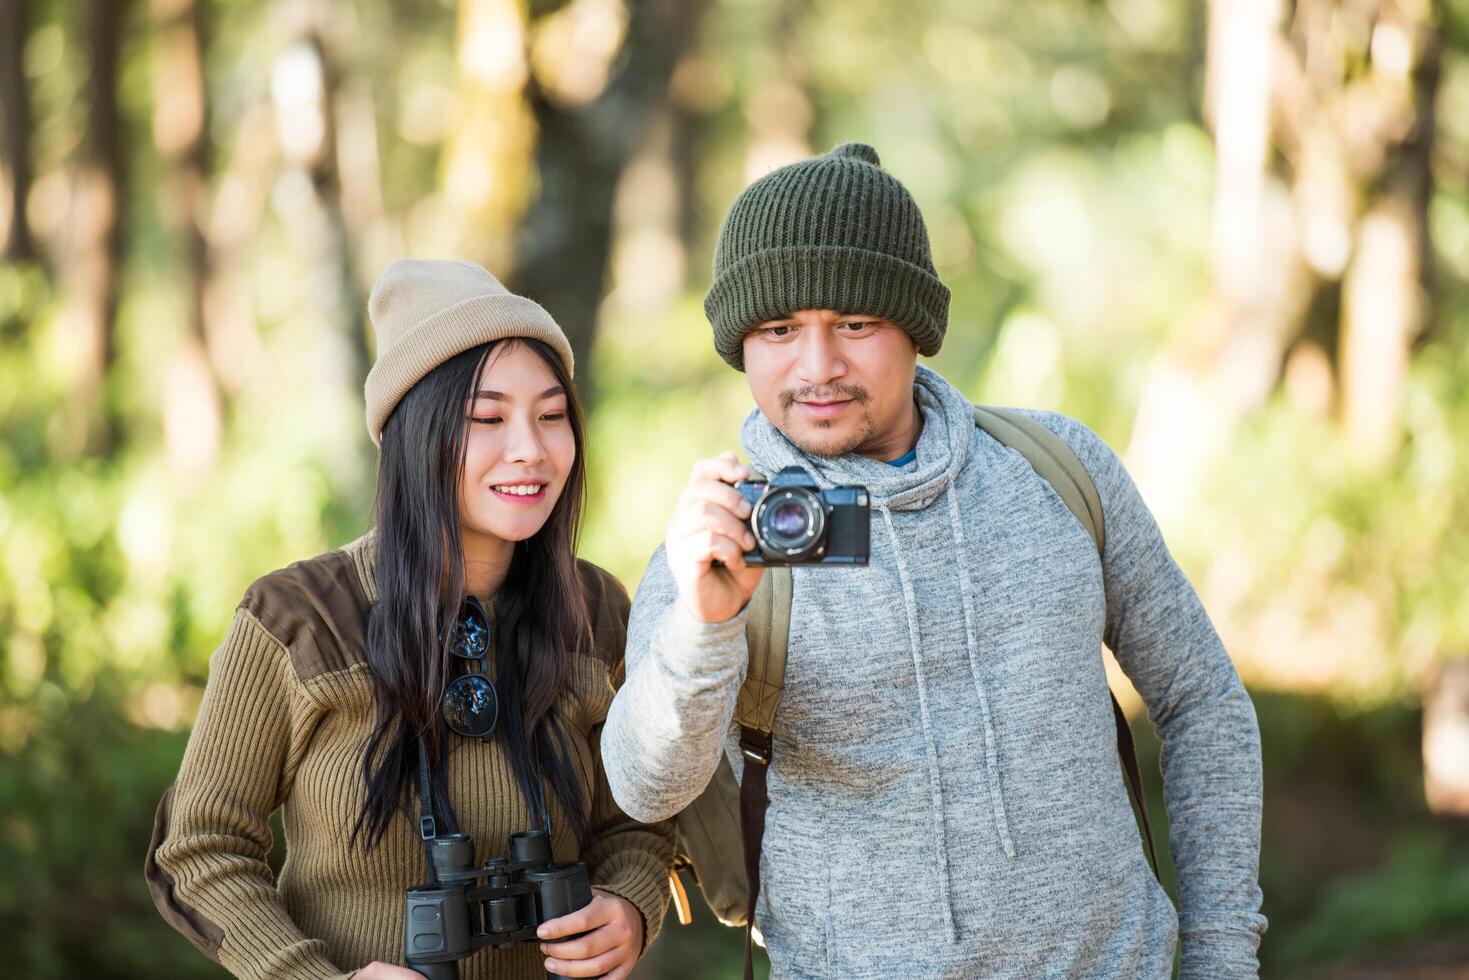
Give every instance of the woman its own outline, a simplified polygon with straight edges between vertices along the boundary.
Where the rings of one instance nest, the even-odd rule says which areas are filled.
[[[344,548],[270,574],[249,588],[212,663],[205,697],[178,776],[160,805],[148,862],[149,884],[163,917],[236,976],[421,980],[403,962],[404,890],[430,880],[420,828],[422,756],[438,834],[462,830],[474,841],[476,864],[507,854],[509,835],[548,827],[555,862],[584,861],[594,890],[589,906],[541,926],[539,940],[478,952],[458,963],[461,978],[625,977],[662,922],[673,850],[670,825],[639,825],[618,810],[603,776],[598,744],[625,635],[628,598],[615,578],[573,556],[584,491],[583,431],[566,337],[546,312],[471,263],[399,260],[384,271],[369,300],[380,353],[365,386],[369,432],[381,448],[375,529]],[[272,845],[269,816],[280,807],[288,846],[278,882],[265,861]]]

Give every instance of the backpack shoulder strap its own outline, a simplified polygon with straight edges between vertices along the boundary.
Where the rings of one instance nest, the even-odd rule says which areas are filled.
[[[975,405],[973,415],[976,425],[1003,445],[1018,452],[1057,493],[1089,534],[1100,559],[1104,553],[1105,533],[1102,507],[1094,482],[1076,454],[1064,440],[1030,417],[1014,409]],[[1141,774],[1129,723],[1116,697],[1111,695],[1117,746],[1155,875],[1159,877],[1156,851],[1143,792]]]
[[[973,415],[976,425],[1003,445],[1018,452],[1057,493],[1087,531],[1100,557],[1104,550],[1105,534],[1102,506],[1093,481],[1078,457],[1061,438],[1028,416],[1013,409],[990,406],[973,406]]]
[[[760,584],[750,600],[746,623],[746,634],[749,656],[747,675],[738,697],[734,718],[740,726],[768,735],[773,729],[774,716],[782,693],[786,666],[793,589],[791,569],[787,566],[772,566],[766,568]]]
[[[787,566],[767,566],[756,592],[752,595],[746,621],[746,634],[749,657],[747,676],[738,697],[735,716],[740,728],[740,745],[745,762],[739,790],[742,839],[747,888],[747,899],[745,923],[744,979],[753,980],[753,934],[756,905],[760,888],[760,861],[766,810],[768,806],[767,775],[772,749],[773,720],[782,692],[786,668],[793,587],[791,569]]]

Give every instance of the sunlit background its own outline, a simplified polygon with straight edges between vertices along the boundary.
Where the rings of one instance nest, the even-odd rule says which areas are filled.
[[[376,462],[362,422],[361,384],[373,353],[364,300],[380,269],[397,256],[472,258],[551,309],[572,337],[591,414],[592,507],[582,550],[634,588],[693,458],[735,446],[738,422],[752,404],[742,378],[716,358],[701,307],[718,221],[742,186],[772,168],[848,140],[869,141],[920,202],[954,307],[938,369],[976,400],[1058,409],[1083,419],[1124,455],[1255,696],[1264,735],[1266,802],[1262,880],[1271,927],[1261,951],[1267,977],[1430,978],[1469,976],[1469,187],[1469,0],[928,0],[466,0],[0,0],[0,431],[0,954],[16,977],[220,977],[154,913],[140,874],[155,803],[176,770],[214,650],[245,587],[261,573],[348,541],[366,529]],[[638,977],[737,977],[740,933],[717,926],[695,897],[695,926],[669,923]],[[1157,814],[1156,746],[1138,718]]]

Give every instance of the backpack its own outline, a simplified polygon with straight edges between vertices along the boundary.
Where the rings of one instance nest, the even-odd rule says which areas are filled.
[[[744,780],[738,783],[722,751],[716,772],[702,794],[675,817],[680,844],[671,883],[680,923],[689,924],[692,914],[677,871],[690,870],[710,908],[724,925],[745,926],[745,977],[752,977],[751,947],[754,910],[759,891],[759,869],[767,796],[766,778],[771,756],[774,715],[783,689],[793,588],[789,566],[770,566],[750,601],[746,626],[749,661],[747,677],[739,693],[735,712],[744,764]],[[1090,536],[1100,557],[1104,544],[1103,514],[1098,493],[1084,466],[1063,440],[1031,418],[1010,408],[973,406],[974,421],[979,428],[1006,447],[1019,452],[1062,499]],[[1159,869],[1135,749],[1125,713],[1112,695],[1118,752],[1155,876]]]

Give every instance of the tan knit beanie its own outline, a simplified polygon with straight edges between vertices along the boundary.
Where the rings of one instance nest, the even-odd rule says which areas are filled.
[[[534,338],[545,342],[560,355],[569,376],[573,373],[573,354],[565,334],[546,310],[530,299],[510,293],[494,276],[479,266],[467,261],[398,259],[381,274],[369,298],[369,313],[377,335],[377,360],[368,374],[364,388],[367,428],[375,444],[380,444],[382,429],[398,402],[423,376],[452,357],[481,344],[510,337]]]

